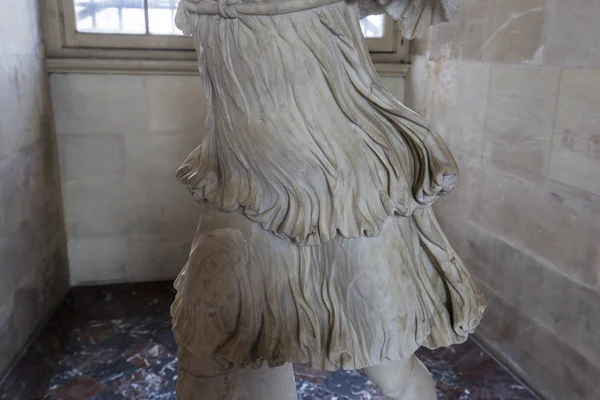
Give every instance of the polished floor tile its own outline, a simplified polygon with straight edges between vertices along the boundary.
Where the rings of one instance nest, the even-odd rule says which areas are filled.
[[[169,282],[73,288],[60,306],[0,384],[0,400],[17,400],[42,399],[46,400],[155,399],[176,399],[174,392],[177,375],[176,345],[170,329],[169,308],[175,294]],[[434,351],[420,349],[418,355],[435,378],[439,400],[528,400],[537,398],[531,391],[509,373],[472,339],[464,344]],[[339,371],[332,373],[316,371],[301,365],[295,365],[298,400],[381,400],[386,399],[374,384],[358,371]]]

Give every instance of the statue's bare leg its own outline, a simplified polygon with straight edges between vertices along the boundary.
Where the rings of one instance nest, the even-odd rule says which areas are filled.
[[[389,361],[382,364],[364,369],[365,373],[374,383],[380,387],[385,395],[394,400],[436,400],[437,398],[434,382],[426,367],[419,361],[415,355],[404,360],[396,361]]]
[[[293,370],[291,363],[277,368],[271,368],[266,365],[257,369],[249,368],[214,377],[198,377],[187,371],[179,369],[177,385],[177,395],[180,400],[285,400],[297,400]]]

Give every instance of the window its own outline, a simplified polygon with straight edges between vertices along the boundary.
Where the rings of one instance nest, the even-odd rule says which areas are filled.
[[[49,70],[58,64],[65,65],[64,59],[70,59],[70,65],[92,64],[94,59],[111,60],[111,64],[124,66],[128,63],[133,70],[136,65],[162,65],[196,72],[196,58],[192,39],[183,36],[181,31],[175,26],[174,19],[179,0],[43,0],[42,5],[44,14]],[[406,47],[399,36],[397,27],[387,15],[373,15],[362,19],[360,24],[375,62],[399,62],[406,58]],[[104,62],[105,68],[109,68],[108,63]]]
[[[178,0],[74,0],[75,19],[77,32],[98,33],[180,35],[183,33],[176,27],[174,21]],[[366,38],[383,38],[385,21],[384,14],[367,16],[359,22]]]
[[[133,34],[174,35],[181,35],[182,33],[175,25],[174,21],[178,0],[74,0],[76,28],[77,32],[98,33]]]
[[[63,17],[62,37],[66,48],[143,49],[170,50],[193,50],[193,43],[189,38],[183,37],[174,24],[174,14],[178,5],[178,0],[58,0],[58,11]]]
[[[360,20],[360,23],[363,34],[367,39],[372,38],[380,38],[384,37],[384,33],[385,21],[384,15],[380,14],[381,15],[371,15],[364,18]]]
[[[172,35],[178,36],[183,34],[176,26],[174,21],[177,8],[178,0],[74,0],[74,13],[76,31],[82,33],[111,34]],[[360,24],[364,35],[368,40],[377,39],[383,39],[386,35],[385,27],[387,19],[382,15],[372,15],[361,19]]]

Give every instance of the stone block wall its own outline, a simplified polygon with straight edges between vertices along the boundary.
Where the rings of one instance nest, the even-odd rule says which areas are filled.
[[[0,21],[0,307],[0,378],[41,322],[63,297],[69,285],[60,185],[48,81],[43,60],[39,28],[39,13],[36,0],[4,1]]]
[[[600,398],[600,211],[600,33],[600,0],[461,0],[461,10],[452,21],[430,29],[426,37],[413,43],[412,67],[407,82],[407,103],[429,119],[451,147],[461,168],[461,176],[454,192],[437,203],[436,211],[451,241],[485,288],[491,304],[477,334],[488,346],[548,399],[571,400]]]

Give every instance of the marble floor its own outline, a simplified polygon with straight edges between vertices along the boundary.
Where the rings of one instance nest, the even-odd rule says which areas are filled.
[[[176,399],[174,392],[177,373],[176,346],[170,330],[169,306],[175,294],[169,282],[159,283],[129,284],[73,288],[65,299],[9,372],[0,383],[0,400],[42,399],[46,400],[137,399]],[[418,355],[435,377],[439,400],[499,399],[506,400],[538,399],[533,393],[509,373],[472,339],[465,344],[435,351],[420,350]],[[385,398],[371,382],[360,372],[339,371],[334,373],[326,373],[312,370],[302,365],[295,365],[298,400],[381,400]]]

